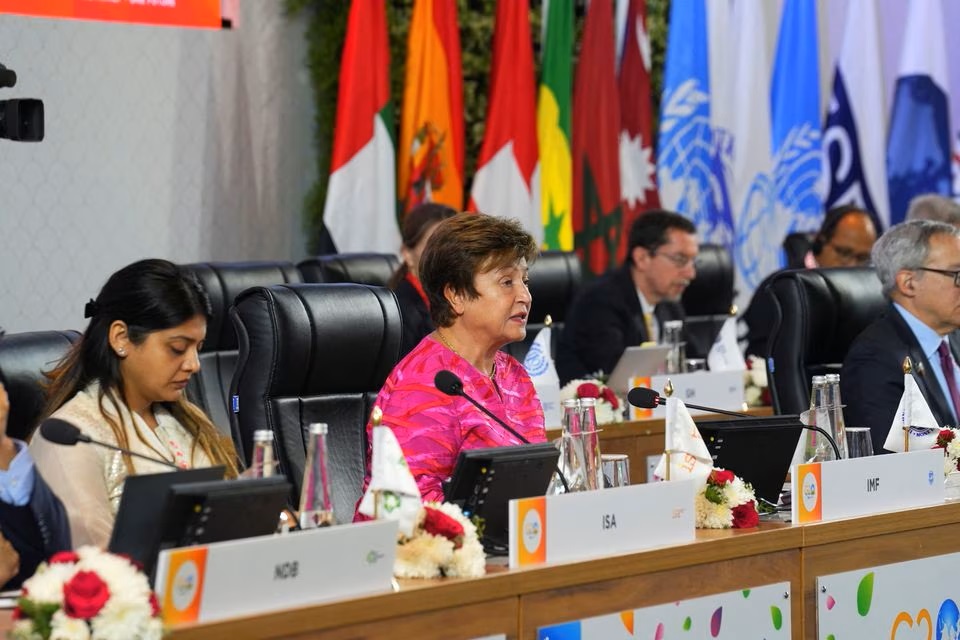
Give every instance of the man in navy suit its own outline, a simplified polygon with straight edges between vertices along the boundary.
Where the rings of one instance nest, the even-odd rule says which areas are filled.
[[[0,588],[18,588],[24,580],[33,574],[38,564],[54,553],[71,547],[69,525],[62,505],[34,468],[25,443],[8,437],[6,431],[9,408],[9,401],[4,387],[0,383]]]
[[[691,221],[677,213],[655,210],[640,215],[631,226],[628,249],[623,266],[611,271],[585,287],[571,305],[557,348],[557,369],[561,384],[602,371],[609,375],[627,347],[648,342],[657,342],[664,321],[685,318],[679,300],[684,290],[696,274],[694,262],[699,251],[696,229]]]
[[[849,426],[870,428],[875,452],[881,452],[904,389],[902,365],[905,356],[909,356],[913,364],[915,379],[939,426],[956,425],[960,411],[960,369],[957,364],[960,353],[950,334],[960,328],[960,229],[946,223],[918,220],[895,225],[880,238],[872,250],[872,256],[885,296],[891,301],[887,312],[865,329],[853,343],[844,361],[841,378],[841,393],[845,405],[845,423]]]

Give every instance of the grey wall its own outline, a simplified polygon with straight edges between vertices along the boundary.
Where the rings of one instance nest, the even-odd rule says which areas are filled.
[[[0,140],[0,325],[10,331],[84,327],[83,306],[115,269],[142,257],[164,257],[174,261],[265,259],[299,259],[305,251],[300,222],[303,198],[316,172],[312,144],[312,102],[304,60],[303,22],[286,19],[280,1],[242,0],[240,27],[226,32],[122,24],[0,16],[0,62],[18,72],[17,87],[0,91],[0,99],[34,97],[43,99],[46,111],[46,140],[31,144]]]

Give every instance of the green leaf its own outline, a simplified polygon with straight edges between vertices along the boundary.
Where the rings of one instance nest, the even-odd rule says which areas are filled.
[[[783,622],[782,612],[781,612],[780,608],[774,605],[770,607],[771,616],[773,625],[776,630],[780,630],[782,626]]]
[[[857,609],[860,616],[865,617],[871,608],[874,576],[874,572],[868,572],[861,580],[857,590]]]
[[[692,624],[692,620],[689,616],[687,617],[686,617],[683,623],[683,630],[688,632],[691,628]]]
[[[749,589],[744,589],[742,592],[744,598],[748,598],[750,594],[751,590]]]

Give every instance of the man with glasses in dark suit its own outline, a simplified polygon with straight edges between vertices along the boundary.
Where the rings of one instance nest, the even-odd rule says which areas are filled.
[[[572,304],[557,349],[557,370],[561,383],[595,374],[600,371],[609,374],[627,347],[649,342],[658,342],[665,321],[685,318],[679,301],[683,292],[696,275],[695,263],[699,250],[696,228],[690,220],[677,213],[655,209],[640,215],[631,226],[627,253],[622,266],[609,272],[583,288]]]
[[[945,223],[920,220],[898,224],[887,231],[874,246],[872,257],[885,295],[890,302],[888,310],[857,337],[847,354],[841,373],[841,393],[845,405],[845,422],[849,426],[870,428],[875,452],[881,452],[904,389],[902,364],[906,355],[912,360],[914,377],[939,426],[957,425],[960,412],[960,371],[957,364],[960,353],[953,334],[960,326],[960,229]]]

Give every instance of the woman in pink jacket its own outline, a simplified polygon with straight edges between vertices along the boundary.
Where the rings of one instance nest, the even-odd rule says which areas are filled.
[[[446,395],[435,387],[434,378],[440,370],[449,370],[462,380],[464,392],[483,405],[530,442],[545,442],[544,418],[541,404],[527,372],[516,359],[499,350],[507,343],[524,340],[531,299],[528,285],[528,263],[539,253],[534,240],[516,221],[484,215],[460,214],[441,223],[428,242],[420,261],[420,277],[429,302],[431,317],[437,329],[422,340],[391,372],[378,396],[376,404],[383,412],[382,424],[393,429],[425,501],[443,501],[442,482],[451,475],[461,449],[522,444],[521,440],[476,408],[463,397]],[[364,487],[369,483],[369,465]],[[372,426],[367,424],[368,442]]]

